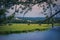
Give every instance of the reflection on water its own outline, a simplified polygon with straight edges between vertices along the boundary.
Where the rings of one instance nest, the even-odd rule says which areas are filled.
[[[60,40],[60,27],[55,27],[57,28],[54,28],[48,31],[42,31],[44,32],[37,31],[33,32],[25,33],[14,34],[4,35],[0,35],[0,40]]]

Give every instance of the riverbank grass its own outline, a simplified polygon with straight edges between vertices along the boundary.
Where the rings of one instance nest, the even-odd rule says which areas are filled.
[[[25,24],[11,24],[13,25],[8,25],[0,26],[0,34],[3,33],[13,33],[26,32],[32,31],[39,30],[37,31],[45,30],[50,28],[50,23],[49,25],[47,24],[40,24],[42,25],[36,24],[29,24],[31,25]]]

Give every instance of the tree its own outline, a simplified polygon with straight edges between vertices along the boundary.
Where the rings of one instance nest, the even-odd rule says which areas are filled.
[[[4,23],[6,19],[5,11],[7,10],[4,9],[0,9],[0,24]]]
[[[21,9],[20,13],[24,13],[23,18],[24,16],[27,12],[32,10],[32,8],[34,5],[38,4],[38,7],[40,7],[42,3],[46,3],[47,6],[47,8],[45,7],[45,5],[42,6],[44,11],[43,11],[43,14],[47,15],[48,14],[49,17],[52,15],[52,6],[53,6],[53,8],[56,6],[56,3],[54,3],[54,0],[0,0],[0,5],[3,5],[5,9],[5,8],[8,9],[8,7],[10,8],[10,7],[12,7],[13,5],[16,5],[15,7],[15,12],[13,14],[15,14],[16,12],[18,13],[19,12],[19,8]],[[49,13],[45,14],[45,12],[47,11],[47,9],[50,9],[50,14]],[[20,7],[17,9],[17,5],[19,5],[20,4]],[[53,18],[52,18],[52,27],[53,27]],[[57,0],[55,0],[56,2]],[[50,15],[50,16],[49,15]]]

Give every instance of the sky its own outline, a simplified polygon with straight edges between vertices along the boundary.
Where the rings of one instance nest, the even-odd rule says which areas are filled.
[[[43,16],[45,15],[41,14],[42,10],[41,6],[40,9],[37,5],[36,3],[36,5],[32,7],[32,11],[28,11],[25,15],[24,17],[45,17]],[[24,13],[19,14],[21,13],[16,14],[16,16],[18,16],[19,17],[20,15],[22,18]]]
[[[40,8],[36,5],[38,4],[34,5],[32,8],[32,11],[28,11],[25,15],[24,17],[46,17],[46,15],[42,14],[43,10],[43,7],[40,7]],[[8,9],[9,13],[7,13],[7,16],[11,15],[15,10],[16,9],[11,10],[11,9],[12,8]],[[16,12],[15,17],[23,17],[23,14],[25,13],[19,13],[21,12],[17,13]],[[60,4],[60,0],[59,0],[56,2],[59,6]],[[49,13],[49,10],[47,10],[47,13]],[[17,8],[18,10],[19,6],[19,4]],[[45,3],[44,3],[45,6],[47,4]],[[14,5],[13,7],[15,7]],[[20,10],[20,9],[19,8],[19,10]],[[43,5],[43,4],[42,4],[42,5]]]

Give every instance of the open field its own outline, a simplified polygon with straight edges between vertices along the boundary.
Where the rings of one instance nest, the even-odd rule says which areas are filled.
[[[25,24],[14,24],[10,25],[0,26],[0,34],[5,33],[13,33],[26,32],[33,31],[37,30],[40,31],[44,30],[49,29],[51,28],[51,24],[47,25],[49,24],[40,24],[42,25],[36,24],[29,24],[31,25]]]

